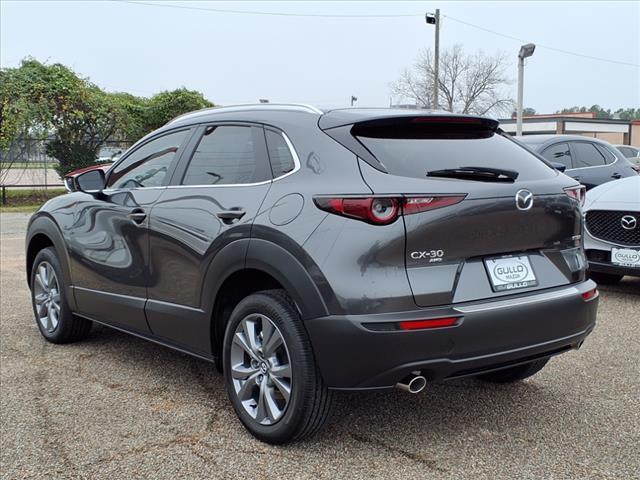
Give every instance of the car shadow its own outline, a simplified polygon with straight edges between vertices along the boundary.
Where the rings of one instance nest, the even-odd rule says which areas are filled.
[[[481,382],[472,378],[429,384],[422,393],[413,395],[395,390],[365,393],[337,393],[334,413],[326,428],[316,436],[289,448],[322,447],[322,443],[358,442],[395,450],[399,453],[411,456],[415,445],[437,443],[446,437],[446,443],[464,442],[466,438],[506,439],[506,432],[523,425],[539,424],[545,428],[550,428],[575,407],[566,397],[533,378],[516,384],[500,385]],[[90,380],[100,382],[111,388],[123,388],[127,384],[136,395],[151,395],[149,402],[157,400],[157,396],[164,394],[173,398],[180,398],[183,407],[202,403],[205,398],[208,406],[225,411],[230,416],[235,415],[228,400],[223,378],[212,363],[166,348],[106,327],[97,325],[86,342],[68,347],[81,349],[91,362],[83,369]],[[232,427],[241,430],[242,426],[238,423]]]

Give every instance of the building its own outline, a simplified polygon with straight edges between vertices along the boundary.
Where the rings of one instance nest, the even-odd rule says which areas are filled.
[[[640,120],[627,121],[627,120],[597,118],[594,112],[557,114],[527,116],[523,118],[522,135],[539,134],[576,134],[601,139],[614,144],[624,144],[640,147]],[[501,127],[505,132],[516,135],[516,118],[499,120]]]

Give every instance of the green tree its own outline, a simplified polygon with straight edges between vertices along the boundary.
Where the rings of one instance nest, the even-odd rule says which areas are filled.
[[[142,137],[148,133],[146,126],[149,100],[143,97],[138,97],[128,93],[122,92],[108,93],[109,100],[117,113],[117,120],[115,137],[122,140],[134,141]]]
[[[32,119],[36,116],[36,112],[32,105],[19,93],[20,77],[16,70],[0,69],[0,183],[4,183],[5,177],[9,170],[15,162],[21,160],[26,150],[26,143],[18,140],[28,134]],[[32,135],[38,134],[33,128]]]
[[[57,159],[60,163],[55,167],[59,174],[63,175],[72,170],[93,164],[100,146],[114,133],[117,121],[117,113],[105,93],[86,79],[78,77],[73,71],[60,64],[47,65],[29,58],[23,60],[19,68],[2,70],[3,80],[1,89],[2,117],[0,147],[4,150],[24,136],[49,138],[46,148],[47,154]]]
[[[577,113],[584,113],[591,112],[596,114],[595,117],[598,118],[608,119],[612,118],[612,114],[610,109],[605,110],[605,109],[596,104],[595,104],[588,108],[583,106],[581,107],[575,106],[570,108],[566,108],[555,112],[558,114]]]
[[[523,107],[523,117],[532,116],[536,115],[536,111],[534,108],[528,107]],[[511,115],[512,118],[517,118],[517,112],[518,111],[514,110]]]
[[[629,121],[634,120],[640,119],[640,108],[620,108],[614,112],[614,117]]]
[[[145,126],[145,130],[149,132],[162,126],[172,119],[181,114],[200,109],[215,106],[209,101],[199,92],[187,89],[183,87],[172,91],[166,91],[156,94],[149,100]]]
[[[162,92],[148,99],[121,92],[115,93],[106,93],[92,83],[61,64],[48,65],[31,58],[22,61],[20,67],[0,69],[0,181],[7,168],[7,159],[17,158],[14,151],[25,146],[24,137],[47,139],[46,152],[60,162],[56,168],[61,175],[94,163],[101,146],[112,137],[124,140],[133,141],[160,127],[176,116],[190,111],[213,106],[201,93],[183,88]]]

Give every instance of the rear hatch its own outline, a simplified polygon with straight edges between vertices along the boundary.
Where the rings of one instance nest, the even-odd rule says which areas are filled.
[[[405,198],[405,266],[417,306],[431,306],[482,299],[554,287],[577,281],[583,276],[584,263],[581,248],[581,212],[577,201],[566,194],[565,188],[577,185],[571,179],[557,172],[545,162],[500,132],[496,121],[477,117],[437,116],[406,116],[368,120],[337,128],[332,133],[344,144],[350,143],[345,130],[364,150],[357,151],[363,178],[375,195],[399,195]],[[410,211],[410,202],[426,206]],[[359,146],[346,145],[356,152]]]

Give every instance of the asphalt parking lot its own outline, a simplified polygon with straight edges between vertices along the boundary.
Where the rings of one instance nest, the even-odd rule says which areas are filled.
[[[242,428],[226,398],[223,382],[211,364],[103,327],[96,327],[87,341],[60,347],[43,341],[33,319],[24,272],[23,238],[28,214],[1,213],[1,319],[0,323],[1,473],[3,478],[275,478],[412,478],[457,479],[536,478],[640,479],[640,279],[627,277],[616,287],[602,288],[598,325],[581,350],[557,357],[538,375],[520,384],[509,386],[486,385],[471,379],[431,385],[419,396],[396,392],[372,394],[341,394],[330,425],[313,439],[292,446],[272,447],[256,441]]]

